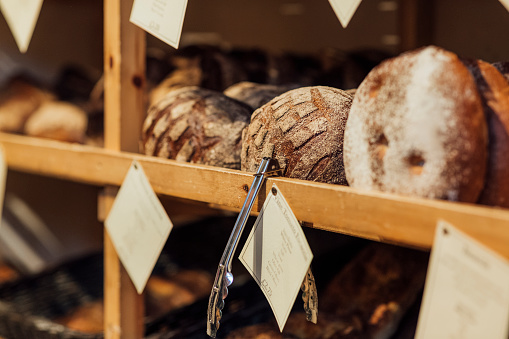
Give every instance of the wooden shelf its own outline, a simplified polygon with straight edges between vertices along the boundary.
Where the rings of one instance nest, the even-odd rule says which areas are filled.
[[[276,184],[284,195],[298,219],[310,227],[406,246],[427,249],[431,248],[436,222],[441,219],[448,221],[509,259],[509,210],[459,203],[405,197],[375,192],[362,192],[348,187],[275,177],[267,180],[253,209],[254,213],[259,211],[272,185]],[[0,134],[0,142],[3,146],[9,167],[15,170],[60,178],[100,186],[120,186],[132,161],[136,159],[142,166],[156,193],[211,204],[218,208],[240,209],[246,196],[246,189],[253,180],[252,174],[240,171],[187,163],[130,153],[7,134]]]

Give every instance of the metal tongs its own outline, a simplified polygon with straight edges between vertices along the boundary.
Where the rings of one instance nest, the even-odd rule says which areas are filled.
[[[222,310],[224,307],[224,300],[227,296],[228,292],[228,287],[233,283],[233,275],[231,272],[231,265],[233,256],[255,200],[266,177],[274,174],[279,171],[278,163],[275,159],[264,157],[257,171],[254,175],[255,177],[243,205],[221,258],[217,271],[209,300],[207,315],[207,334],[215,338],[219,327],[222,314]]]

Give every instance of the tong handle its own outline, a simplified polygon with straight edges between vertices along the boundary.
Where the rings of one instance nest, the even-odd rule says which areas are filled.
[[[231,266],[232,258],[238,244],[241,235],[249,216],[256,197],[264,181],[267,176],[278,171],[277,160],[270,158],[263,158],[261,163],[255,175],[254,179],[235,224],[222,256],[218,268],[209,300],[207,316],[207,334],[212,337],[215,337],[219,326],[219,321],[221,317],[221,311],[224,306],[224,300],[227,295],[227,288],[233,281],[233,276],[231,273]]]

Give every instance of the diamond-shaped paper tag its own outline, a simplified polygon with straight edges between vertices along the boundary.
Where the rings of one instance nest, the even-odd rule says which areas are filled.
[[[10,28],[20,52],[24,54],[27,50],[33,34],[42,6],[43,0],[0,0],[0,9]]]
[[[241,252],[239,259],[257,282],[267,299],[273,311],[280,329],[282,331],[312,260],[313,255],[301,226],[278,188],[274,185],[266,200]]]
[[[138,26],[147,32],[175,48],[178,48],[187,4],[188,0],[134,0],[130,18],[130,22]]]
[[[173,226],[163,207],[152,188],[141,166],[137,161],[133,162],[122,184],[108,216],[105,221],[105,226],[111,238],[118,255],[136,288],[138,293],[142,293],[164,245]]]
[[[509,0],[499,0],[505,8],[509,11]]]
[[[336,15],[344,28],[346,28],[358,7],[362,0],[329,0],[329,4],[330,3]]]

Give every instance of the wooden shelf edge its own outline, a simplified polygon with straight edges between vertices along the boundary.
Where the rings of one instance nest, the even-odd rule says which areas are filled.
[[[308,226],[349,235],[407,246],[427,249],[431,247],[437,222],[442,219],[449,222],[509,259],[509,210],[459,203],[405,197],[375,192],[361,192],[348,187],[284,178],[268,178],[253,209],[255,213],[259,211],[272,185],[276,184],[288,202],[298,219]],[[230,209],[240,209],[246,196],[246,190],[253,180],[252,174],[235,170],[179,162],[131,153],[111,151],[104,149],[13,135],[0,134],[0,143],[3,147],[9,168],[25,172],[55,177],[100,186],[120,186],[131,163],[135,159],[141,164],[156,193],[181,198],[207,203]]]

